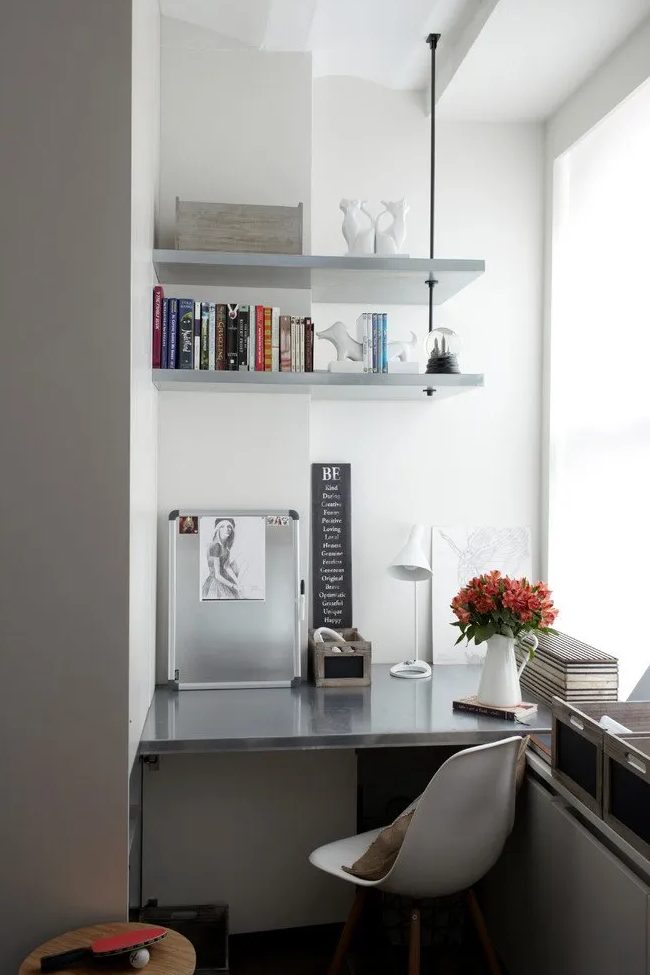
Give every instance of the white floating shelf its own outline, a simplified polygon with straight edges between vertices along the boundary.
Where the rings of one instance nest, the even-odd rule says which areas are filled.
[[[346,374],[326,372],[296,373],[183,370],[153,370],[153,384],[161,391],[209,391],[237,393],[292,394],[310,395],[314,399],[404,400],[435,401],[443,397],[484,386],[483,374],[430,375],[398,374]]]
[[[339,303],[428,305],[428,280],[435,280],[434,303],[440,305],[464,288],[484,272],[486,264],[481,260],[465,260],[394,257],[363,257],[229,253],[209,251],[185,251],[173,250],[154,250],[153,260],[159,282],[165,285],[179,284],[228,287],[233,289],[249,287],[264,289],[311,289],[313,302]]]

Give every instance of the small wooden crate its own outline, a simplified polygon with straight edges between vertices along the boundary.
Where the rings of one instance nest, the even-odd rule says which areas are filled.
[[[224,252],[285,254],[300,255],[303,250],[303,203],[294,207],[183,201],[176,197],[176,248],[184,250],[204,250]]]
[[[604,747],[604,820],[646,858],[650,859],[650,736],[621,735],[606,733]]]
[[[579,707],[554,697],[552,702],[553,718],[552,745],[552,767],[554,776],[596,815],[603,816],[603,793],[604,753],[606,731],[598,723],[605,714],[630,729],[633,734],[650,734],[650,702],[601,702],[581,703]]]
[[[313,630],[309,630],[309,655],[310,677],[316,687],[336,687],[369,686],[371,682],[371,643],[363,639],[356,628],[343,628],[336,630],[353,650],[342,652],[335,649],[338,645],[331,641],[316,643],[313,638]]]

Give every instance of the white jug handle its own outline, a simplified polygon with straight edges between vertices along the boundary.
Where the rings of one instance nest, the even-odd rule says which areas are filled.
[[[538,639],[534,633],[528,633],[518,641],[521,648],[527,648],[527,653],[518,670],[517,675],[520,678],[526,665],[530,661],[532,653],[536,651],[538,647]]]

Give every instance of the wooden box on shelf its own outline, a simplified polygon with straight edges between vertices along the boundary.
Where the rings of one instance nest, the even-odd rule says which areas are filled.
[[[552,767],[554,776],[596,815],[603,817],[603,777],[605,760],[604,754],[607,732],[599,723],[603,717],[607,716],[627,728],[633,735],[650,734],[650,702],[600,702],[582,703],[577,706],[555,697],[552,703],[553,716],[552,737]]]
[[[371,681],[371,658],[372,644],[361,637],[357,628],[343,628],[335,630],[346,641],[346,649],[341,651],[340,646],[332,641],[318,642],[314,641],[314,630],[309,630],[309,660],[310,678],[316,687],[326,687],[369,686]]]
[[[183,201],[176,197],[176,248],[180,250],[205,250],[240,253],[301,255],[303,246],[303,206],[301,202],[296,207]]]

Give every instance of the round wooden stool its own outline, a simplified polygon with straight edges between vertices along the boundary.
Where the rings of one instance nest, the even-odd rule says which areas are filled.
[[[87,946],[96,939],[152,926],[139,923],[122,923],[116,922],[85,927],[59,936],[33,950],[20,966],[19,975],[35,975],[40,972],[40,960],[42,956]],[[175,931],[168,929],[168,933],[164,940],[151,946],[150,951],[151,957],[149,962],[142,971],[148,975],[191,975],[195,972],[196,958],[194,948],[187,939]],[[130,965],[128,953],[110,958],[79,964],[61,970],[61,975],[97,975],[103,973],[110,975],[129,973],[133,975],[137,970]]]

